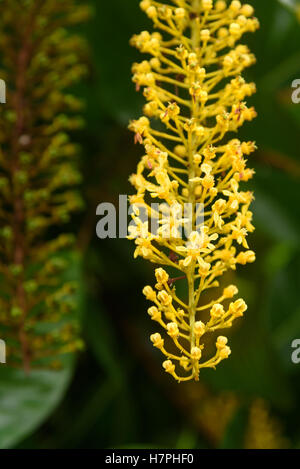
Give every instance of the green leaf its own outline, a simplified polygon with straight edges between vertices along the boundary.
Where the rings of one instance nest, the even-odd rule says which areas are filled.
[[[23,370],[14,369],[9,366],[9,356],[7,365],[0,365],[0,448],[4,449],[12,447],[19,443],[37,429],[52,413],[63,397],[71,379],[74,367],[74,357],[69,355],[59,357],[63,367],[62,371],[32,370],[28,377]],[[81,256],[76,252],[65,252],[61,256],[69,262],[67,268],[63,273],[61,277],[61,282],[72,281],[77,281],[78,285],[81,285]],[[78,306],[76,310],[72,313],[78,317],[81,316],[79,309],[82,309],[82,288],[78,288],[72,295]]]
[[[14,446],[27,436],[38,428],[53,411],[63,396],[70,381],[73,369],[72,360],[69,359],[65,367],[62,371],[32,371],[30,375],[26,377],[23,371],[1,366],[0,373],[0,449],[7,449]]]

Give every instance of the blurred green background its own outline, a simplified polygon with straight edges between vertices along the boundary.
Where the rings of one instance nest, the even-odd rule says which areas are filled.
[[[143,148],[133,145],[133,136],[127,129],[128,121],[142,114],[143,96],[137,93],[131,80],[131,64],[143,58],[127,44],[131,35],[151,26],[138,6],[139,0],[89,0],[95,10],[92,19],[81,31],[90,43],[90,78],[75,91],[86,100],[85,118],[87,126],[73,137],[82,145],[81,167],[84,177],[82,189],[86,202],[86,210],[73,221],[79,248],[84,254],[84,271],[80,273],[80,289],[78,300],[83,319],[83,334],[87,349],[74,360],[69,360],[63,372],[34,372],[29,379],[19,374],[6,380],[3,366],[0,375],[0,447],[41,448],[282,448],[287,447],[300,448],[300,399],[300,365],[291,363],[292,341],[300,336],[300,251],[299,247],[300,213],[299,183],[300,179],[300,104],[293,104],[291,82],[300,76],[300,16],[293,7],[298,2],[271,0],[250,0],[261,23],[261,30],[254,35],[248,35],[246,40],[259,61],[248,73],[248,78],[256,82],[259,91],[250,101],[258,110],[258,119],[244,127],[239,138],[256,141],[259,148],[249,163],[257,171],[252,187],[255,192],[254,210],[256,231],[248,241],[257,254],[257,262],[231,275],[249,306],[246,316],[231,332],[232,356],[215,371],[203,371],[200,383],[177,384],[162,370],[160,353],[152,348],[148,336],[156,330],[146,313],[147,305],[141,291],[146,284],[153,284],[153,266],[142,260],[133,260],[134,245],[126,240],[98,240],[95,234],[97,204],[103,201],[118,203],[119,194],[133,193],[127,179],[135,169]]]

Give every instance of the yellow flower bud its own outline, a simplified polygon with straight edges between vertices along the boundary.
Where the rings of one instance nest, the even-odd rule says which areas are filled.
[[[234,12],[237,13],[241,8],[241,2],[237,0],[233,0],[230,5],[230,9]]]
[[[236,286],[232,285],[231,285],[224,289],[223,293],[224,297],[230,299],[228,298],[233,298],[237,293],[238,295],[238,288]]]
[[[169,276],[166,271],[162,268],[159,268],[155,270],[155,274],[157,282],[161,284],[164,284],[168,282],[169,278]]]
[[[179,363],[182,368],[186,370],[187,370],[190,364],[190,360],[187,358],[188,357],[182,356]]]
[[[175,371],[175,366],[172,362],[171,360],[165,360],[167,361],[163,362],[163,367],[167,373],[173,374]]]
[[[219,350],[219,354],[221,359],[226,359],[230,356],[231,352],[231,351],[230,347],[226,346],[224,347]]]
[[[216,2],[215,7],[217,11],[222,11],[226,9],[226,5],[227,6],[225,1],[224,0],[220,0]]]
[[[161,18],[167,20],[171,19],[173,14],[172,9],[166,6],[161,6],[159,7],[159,11]]]
[[[220,319],[224,314],[225,313],[223,305],[219,304],[215,304],[211,309],[210,314],[212,319]]]
[[[159,333],[155,333],[150,336],[150,339],[154,346],[155,347],[160,349],[163,348],[164,344],[164,340],[162,339],[160,334]]]
[[[248,251],[244,252],[241,252],[237,257],[236,262],[239,264],[246,265],[247,263],[251,263],[255,262],[256,258],[255,253],[252,251]]]
[[[224,57],[223,64],[224,67],[227,68],[231,67],[233,65],[233,61],[232,57],[231,57],[228,55]]]
[[[206,189],[210,189],[214,187],[214,177],[210,175],[208,175],[204,177],[202,181],[202,186]]]
[[[243,5],[241,9],[241,13],[247,17],[253,16],[254,12],[254,10],[252,6],[248,4],[244,4],[246,5]]]
[[[200,359],[202,355],[201,349],[198,347],[193,347],[191,350],[191,358],[194,360],[200,360]]]
[[[201,155],[197,154],[196,153],[193,157],[193,159],[196,164],[200,164],[202,159]]]
[[[223,28],[225,27],[221,28],[218,31],[218,37],[219,39],[223,39],[227,37],[229,33],[227,28]]]
[[[198,63],[198,58],[196,53],[190,53],[188,56],[188,61],[189,65],[197,65]]]
[[[205,324],[201,321],[196,321],[194,325],[194,333],[196,337],[201,337],[205,332]]]
[[[182,145],[177,145],[174,149],[175,154],[181,157],[185,157],[186,155],[186,147]]]
[[[202,126],[196,126],[194,129],[196,135],[201,138],[202,137],[205,135],[205,128]]]
[[[176,51],[177,57],[181,60],[185,60],[188,56],[189,54],[187,49],[182,46],[184,45],[179,45],[181,46],[177,47]]]
[[[206,71],[205,68],[201,67],[203,68],[199,68],[197,71],[198,78],[200,81],[204,81],[202,80],[204,79],[206,75]]]
[[[152,320],[157,321],[161,320],[161,313],[158,309],[157,307],[153,306],[148,309],[148,313],[151,317]]]
[[[241,26],[245,26],[247,23],[247,18],[243,15],[239,15],[237,19],[238,24]]]
[[[201,30],[200,35],[201,39],[204,41],[208,41],[210,38],[210,31],[207,29],[203,29],[205,30]]]
[[[169,336],[173,338],[177,338],[179,334],[179,332],[178,325],[174,322],[172,322],[167,324],[167,331]]]
[[[203,90],[201,90],[198,95],[199,99],[200,102],[204,104],[206,103],[208,99],[208,95],[207,91]]]
[[[247,310],[247,306],[244,300],[240,299],[230,304],[229,309],[230,312],[233,316],[238,317],[242,317],[244,312]]]
[[[149,0],[142,0],[140,3],[140,8],[144,11],[146,11],[151,5],[151,1]]]
[[[158,110],[158,106],[157,102],[153,101],[152,102],[146,103],[144,106],[143,110],[146,115],[150,117],[152,117],[156,116]]]
[[[150,61],[150,64],[153,69],[158,69],[161,65],[160,61],[157,57],[153,57]]]
[[[241,31],[240,25],[237,23],[232,23],[230,26],[229,30],[231,34],[235,36],[240,34],[240,29]]]
[[[157,297],[159,301],[163,306],[167,306],[171,304],[172,302],[172,296],[168,294],[165,290],[163,290],[158,293]]]
[[[143,290],[143,294],[144,294],[147,300],[154,301],[156,300],[156,294],[154,290],[153,290],[151,286],[145,286]]]
[[[156,18],[157,16],[157,10],[154,6],[150,6],[146,11],[147,16],[152,19]]]
[[[213,4],[212,0],[202,0],[202,6],[204,10],[205,11],[209,11],[213,8]]]
[[[227,337],[221,336],[220,335],[217,339],[216,345],[217,349],[221,350],[222,349],[227,345],[228,341]]]
[[[186,12],[187,11],[183,8],[178,8],[176,9],[175,10],[175,16],[177,19],[181,19],[185,18]]]
[[[206,147],[203,152],[205,159],[210,160],[214,159],[216,156],[215,148],[211,145],[207,147]]]
[[[202,277],[206,277],[209,273],[211,266],[212,265],[202,260],[201,261],[199,264],[199,275]]]
[[[205,173],[206,175],[210,175],[212,171],[212,166],[210,164],[204,163],[201,166],[201,171]]]

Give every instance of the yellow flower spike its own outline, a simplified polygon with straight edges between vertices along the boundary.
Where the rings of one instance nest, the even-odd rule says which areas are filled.
[[[204,359],[203,336],[231,327],[234,320],[243,315],[248,307],[242,299],[230,303],[229,307],[223,303],[237,295],[238,290],[234,284],[210,294],[215,299],[209,302],[202,300],[204,292],[219,289],[219,278],[227,271],[255,261],[255,253],[248,247],[247,236],[254,231],[250,206],[254,198],[252,193],[243,189],[243,183],[251,179],[255,172],[247,167],[248,156],[256,149],[255,142],[245,142],[227,137],[227,133],[237,132],[242,125],[256,116],[255,109],[247,106],[246,99],[256,92],[255,84],[246,82],[242,75],[245,69],[255,63],[255,58],[246,45],[239,44],[240,39],[246,32],[254,32],[259,26],[252,7],[237,0],[228,3],[223,0],[171,0],[166,3],[149,0],[142,0],[140,7],[154,23],[155,33],[144,31],[133,36],[131,44],[147,55],[147,59],[133,66],[133,81],[138,91],[142,90],[146,103],[143,116],[131,122],[129,127],[135,134],[135,142],[143,145],[145,150],[136,173],[129,178],[137,192],[130,199],[131,204],[137,203],[146,208],[149,217],[157,219],[157,231],[153,232],[149,222],[142,222],[135,213],[132,217],[136,225],[130,228],[130,237],[136,244],[135,256],[141,256],[158,266],[155,271],[157,293],[150,286],[144,287],[143,294],[156,305],[148,309],[150,317],[159,323],[172,340],[172,346],[180,350],[178,355],[166,352],[161,334],[152,334],[151,341],[168,359],[163,364],[164,369],[178,381],[198,380],[201,368],[214,368],[231,353],[226,337],[220,335],[216,340],[216,353],[211,359]],[[175,286],[181,281],[187,283],[187,298],[181,298]],[[183,377],[176,373],[177,364],[182,369]]]

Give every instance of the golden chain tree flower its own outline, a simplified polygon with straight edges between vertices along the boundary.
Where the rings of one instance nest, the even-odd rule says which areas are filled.
[[[132,216],[135,226],[131,227],[129,239],[135,239],[136,247],[135,254],[157,264],[169,267],[170,271],[180,271],[181,277],[173,278],[160,266],[155,272],[157,283],[154,289],[148,285],[144,290],[145,297],[155,304],[148,311],[152,319],[161,325],[170,339],[168,345],[158,332],[151,336],[151,342],[168,358],[163,364],[164,369],[179,381],[198,379],[201,368],[214,368],[231,353],[226,336],[216,338],[216,351],[210,357],[206,337],[210,333],[231,327],[234,320],[243,315],[247,308],[243,300],[230,301],[239,292],[234,284],[228,286],[212,301],[210,290],[219,287],[218,278],[228,270],[255,260],[255,253],[248,248],[247,234],[253,231],[252,214],[249,207],[253,199],[253,193],[240,190],[240,184],[253,176],[254,171],[246,168],[247,156],[255,150],[255,143],[225,138],[228,133],[235,132],[247,121],[251,121],[256,115],[255,110],[246,106],[245,98],[255,93],[255,84],[246,82],[240,74],[256,61],[246,45],[237,44],[244,33],[255,31],[259,26],[252,7],[235,0],[228,5],[224,0],[174,0],[162,3],[152,0],[143,0],[140,5],[160,32],[143,32],[133,37],[131,43],[141,51],[150,55],[150,59],[133,65],[133,80],[138,91],[142,86],[147,103],[144,108],[144,116],[130,123],[130,128],[135,134],[135,141],[144,144],[145,153],[134,175],[129,179],[138,192],[129,199],[134,208]],[[142,220],[141,212],[142,208],[151,219],[159,216],[153,202],[168,204],[170,211],[168,236],[166,236],[166,220],[159,220],[161,228],[154,234],[148,222]],[[191,229],[184,238],[176,233],[189,221],[183,216],[174,216],[187,204],[193,208],[190,217]],[[174,284],[181,278],[187,279],[188,301],[178,298]],[[169,348],[172,343],[179,352],[172,353]],[[204,222],[199,223],[199,214]]]
[[[82,118],[75,114],[82,109],[82,103],[66,90],[84,76],[87,70],[84,60],[86,53],[85,42],[78,36],[66,30],[86,20],[89,14],[88,7],[71,0],[60,2],[53,0],[2,0],[1,7],[0,42],[1,74],[7,85],[7,104],[1,107],[0,138],[0,306],[0,325],[7,344],[9,364],[22,367],[28,372],[31,367],[59,365],[56,357],[62,354],[72,352],[83,345],[78,338],[78,321],[74,314],[74,283],[62,278],[68,261],[65,252],[73,242],[73,235],[61,233],[58,226],[69,221],[71,213],[82,207],[82,200],[75,187],[80,182],[80,174],[76,166],[78,146],[71,142],[68,133],[82,124]]]

